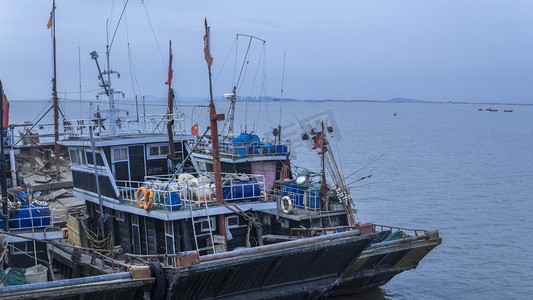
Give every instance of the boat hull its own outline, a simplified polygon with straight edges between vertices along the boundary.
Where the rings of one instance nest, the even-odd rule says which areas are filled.
[[[406,270],[415,269],[420,261],[434,248],[441,243],[441,239],[438,235],[438,231],[422,237],[408,238],[392,242],[373,244],[361,254],[355,262],[346,269],[341,278],[340,284],[334,287],[327,295],[334,296],[356,294],[385,284],[398,274]]]
[[[309,299],[317,298],[333,288],[337,282],[339,277],[347,268],[355,262],[364,249],[370,245],[373,235],[367,235],[323,241],[274,251],[249,255],[240,255],[202,263],[183,268],[165,268],[165,274],[167,281],[167,299],[203,299],[207,298],[258,299],[280,298],[289,297],[293,299]]]

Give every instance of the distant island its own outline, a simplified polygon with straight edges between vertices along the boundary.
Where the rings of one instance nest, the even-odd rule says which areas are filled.
[[[482,103],[478,102],[456,101],[450,101],[446,102],[440,101],[431,101],[398,97],[395,97],[388,100],[375,100],[353,99],[316,99],[302,100],[291,98],[283,98],[282,100],[285,102],[320,102],[363,103],[412,103],[435,104],[457,104],[480,105],[512,105],[533,106],[533,104],[529,103],[488,103],[490,102]],[[238,95],[237,99],[238,101],[247,102],[253,102],[268,101],[279,102],[281,98],[277,97],[266,96],[264,97],[239,97]],[[225,100],[223,97],[220,99]]]

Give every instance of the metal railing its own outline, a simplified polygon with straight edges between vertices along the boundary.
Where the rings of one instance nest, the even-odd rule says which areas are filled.
[[[129,264],[133,265],[136,261],[140,261],[144,265],[155,262],[162,263],[166,267],[182,267],[191,265],[199,262],[199,256],[197,251],[186,251],[175,254],[157,254],[145,255],[126,253],[124,257],[125,261],[125,264]]]
[[[118,180],[116,181],[119,191],[122,200],[137,206],[137,195],[142,186],[147,190],[151,189],[153,193],[153,200],[152,209],[167,209],[171,211],[187,209],[191,206],[194,208],[206,203],[209,205],[216,203],[216,193],[214,183],[213,174],[202,175],[182,177],[175,178],[171,175],[146,176],[144,181],[134,181]],[[225,202],[230,201],[266,201],[265,188],[265,181],[263,175],[247,175],[223,174],[223,199]],[[142,200],[144,194],[139,194]]]
[[[294,184],[282,184],[280,188],[272,190],[269,194],[269,197],[275,197],[272,199],[277,199],[281,200],[285,196],[289,197],[291,204],[293,208],[299,208],[309,210],[317,211],[321,211],[320,197],[320,190],[307,187],[300,187]]]
[[[124,272],[129,270],[130,267],[132,267],[132,264],[123,263],[119,261],[113,259],[99,252],[95,251],[93,251],[91,262],[91,264],[95,265],[98,259],[99,260],[100,260],[103,269],[110,267],[113,273],[116,271]]]
[[[166,123],[170,120],[174,120],[174,123],[178,123],[178,125],[183,122],[183,118],[179,118],[174,115],[162,114],[154,114],[156,115],[151,115],[135,117],[131,116],[120,116],[115,119],[116,135],[126,135],[144,133],[167,133],[167,128]],[[109,136],[112,134],[109,130],[111,124],[105,114],[101,117],[97,117],[89,119],[81,119],[65,120],[62,124],[64,135],[68,137],[89,137],[89,133],[90,127],[93,127],[93,133],[97,136]],[[174,135],[187,134],[185,130],[179,130],[184,127],[174,125]]]
[[[403,232],[414,234],[414,236],[425,235],[429,234],[429,230],[421,229],[413,229],[401,227],[384,225],[377,224],[373,224],[374,230],[374,232],[380,232],[389,230],[393,232],[396,231],[405,231]]]
[[[349,231],[358,229],[358,227],[354,225],[350,226],[338,226],[334,227],[316,228],[291,228],[290,230],[289,237],[292,237],[295,232],[297,236],[300,239],[303,233],[305,237],[309,237],[313,236],[330,234],[335,233]]]
[[[289,140],[284,141],[279,143],[274,141],[264,140],[258,142],[236,143],[220,140],[219,145],[220,153],[223,157],[238,158],[258,156],[284,156],[291,151],[290,142]],[[202,142],[197,146],[197,150],[206,153],[210,153],[211,149],[210,143],[206,142]]]

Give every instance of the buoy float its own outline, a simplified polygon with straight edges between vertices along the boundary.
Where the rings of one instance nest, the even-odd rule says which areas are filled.
[[[284,196],[281,200],[281,208],[283,213],[288,214],[291,212],[292,212],[292,203],[291,199],[287,196]],[[287,207],[285,207],[285,202],[289,203],[288,204]]]

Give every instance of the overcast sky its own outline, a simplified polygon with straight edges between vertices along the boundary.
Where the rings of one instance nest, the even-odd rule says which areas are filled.
[[[111,66],[122,74],[121,79],[114,80],[115,88],[124,91],[127,97],[133,96],[126,44],[128,40],[141,94],[165,97],[169,38],[174,44],[174,87],[178,97],[208,96],[207,68],[203,56],[203,21],[206,16],[211,29],[214,78],[220,73],[214,91],[216,97],[231,91],[235,55],[230,55],[223,69],[223,64],[238,33],[255,35],[267,41],[266,52],[267,95],[280,96],[283,52],[286,52],[285,85],[284,97],[303,99],[372,99],[383,100],[399,97],[438,101],[533,103],[533,1],[471,1],[467,0],[359,1],[302,1],[296,0],[270,1],[172,1],[150,0],[129,0],[122,23],[118,29],[111,53]],[[50,31],[46,26],[53,1],[35,0],[0,1],[0,55],[0,78],[10,99],[50,99],[52,64]],[[120,15],[124,0],[112,0],[75,1],[58,0],[56,19],[58,82],[58,91],[75,92],[79,90],[78,46],[81,50],[82,90],[95,90],[97,83],[97,68],[88,53],[94,50],[100,52],[100,63],[104,64],[106,37],[106,20],[110,18],[112,34]],[[251,50],[249,78],[253,78],[259,53],[259,48]],[[84,99],[94,99],[94,92],[82,94]],[[159,46],[156,42],[146,12],[150,17]],[[79,94],[68,94],[68,98],[78,99]],[[240,51],[246,43],[239,42]],[[261,81],[261,69],[256,81]]]

